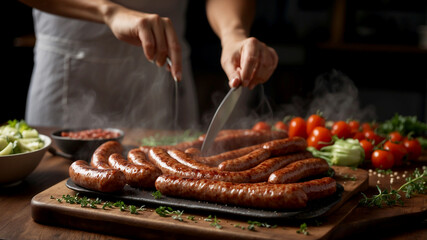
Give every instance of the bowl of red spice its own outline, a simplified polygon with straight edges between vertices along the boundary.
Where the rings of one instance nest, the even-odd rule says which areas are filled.
[[[64,129],[53,132],[51,136],[54,141],[54,143],[61,151],[74,160],[85,160],[89,162],[94,151],[102,144],[108,141],[117,141],[121,142],[124,136],[124,132],[122,130],[115,128],[94,128],[92,129]]]

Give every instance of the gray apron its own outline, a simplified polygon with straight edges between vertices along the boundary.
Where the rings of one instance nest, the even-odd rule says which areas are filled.
[[[141,47],[131,45],[116,39],[107,25],[61,17],[33,9],[36,37],[36,41],[33,73],[27,100],[26,121],[31,125],[40,126],[75,127],[137,127],[162,129],[171,128],[174,124],[174,84],[169,72],[147,61]],[[197,110],[197,102],[189,58],[190,54],[184,35],[186,1],[175,0],[153,1],[132,1],[116,1],[130,8],[146,12],[156,13],[172,20],[183,50],[183,80],[180,84],[179,117],[180,126],[187,128],[197,126],[198,115]]]

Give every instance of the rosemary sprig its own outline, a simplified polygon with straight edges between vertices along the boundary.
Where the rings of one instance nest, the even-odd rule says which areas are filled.
[[[389,206],[398,205],[402,205],[403,207],[403,202],[402,197],[399,192],[404,192],[406,198],[410,198],[416,194],[425,194],[426,192],[427,171],[426,170],[422,173],[417,169],[415,169],[411,176],[406,178],[406,183],[402,185],[396,190],[390,188],[390,190],[384,189],[386,190],[381,190],[377,184],[377,189],[379,193],[369,198],[363,193],[361,193],[363,197],[359,203],[364,206],[373,207],[375,206],[380,208],[385,205]]]

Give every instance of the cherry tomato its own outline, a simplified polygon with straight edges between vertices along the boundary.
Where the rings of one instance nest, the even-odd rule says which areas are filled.
[[[374,141],[373,144],[376,145],[380,143],[384,138],[383,138],[375,133],[373,130],[367,130],[363,132],[365,139],[372,141]]]
[[[306,126],[306,122],[303,118],[299,117],[294,117],[289,123],[289,129],[288,133],[289,137],[293,137],[297,136],[305,138],[307,138]]]
[[[403,136],[397,131],[393,131],[395,132],[390,132],[388,135],[390,141],[395,142],[399,142],[403,140]]]
[[[309,136],[307,140],[307,145],[315,148],[319,150],[323,147],[331,144],[332,140],[332,135],[328,129],[324,127],[320,127],[321,126],[314,128],[314,129]]]
[[[313,114],[307,119],[306,123],[306,127],[307,135],[310,135],[311,133],[314,129],[315,128],[319,126],[324,127],[325,125],[325,118],[318,114]]]
[[[364,132],[357,131],[359,132],[355,132],[352,138],[355,139],[359,140],[359,143],[360,141],[365,139],[365,137],[363,133]]]
[[[365,121],[362,125],[362,129],[363,133],[364,131],[373,130],[370,123],[366,122]]]
[[[271,127],[267,122],[261,121],[257,122],[252,128],[252,130],[259,131],[271,130]]]
[[[365,154],[365,159],[370,159],[371,155],[373,151],[374,146],[373,145],[371,142],[365,139],[364,139],[360,141],[360,144],[364,150]]]
[[[275,129],[281,131],[288,131],[288,127],[287,124],[282,121],[277,121],[274,126]]]
[[[359,121],[355,120],[351,120],[353,121],[349,121],[348,124],[352,130],[352,132],[358,132],[360,127],[360,125]]]
[[[388,151],[380,149],[378,149],[373,152],[371,156],[371,160],[373,167],[381,169],[389,169],[393,167],[394,163],[394,157],[392,153]]]
[[[393,154],[394,158],[394,165],[399,166],[401,166],[403,162],[403,158],[407,155],[407,151],[403,143],[399,143],[393,142],[389,140],[385,142],[383,147],[386,151],[387,150]]]
[[[351,128],[345,121],[338,121],[333,124],[332,129],[331,131],[332,135],[336,135],[339,138],[344,138],[344,139],[352,137]]]
[[[407,149],[408,155],[408,160],[417,160],[421,155],[422,151],[422,147],[418,140],[416,139],[412,139],[404,138],[403,140],[403,144],[406,149]]]

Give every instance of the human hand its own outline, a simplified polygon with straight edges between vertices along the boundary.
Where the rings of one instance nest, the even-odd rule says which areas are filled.
[[[166,62],[166,58],[169,57],[172,63],[172,66],[167,66],[175,80],[180,81],[182,74],[182,58],[181,47],[177,35],[170,19],[154,14],[139,12],[118,6],[115,10],[106,15],[106,22],[114,34],[118,39],[137,46],[141,46],[145,55],[149,61],[155,62],[158,67],[163,66]]]
[[[231,88],[241,86],[247,87],[252,90],[256,85],[264,83],[270,78],[277,66],[278,62],[278,56],[275,50],[264,43],[255,38],[252,37],[243,39],[222,41],[223,48],[221,58],[221,64],[229,80],[229,85]]]

